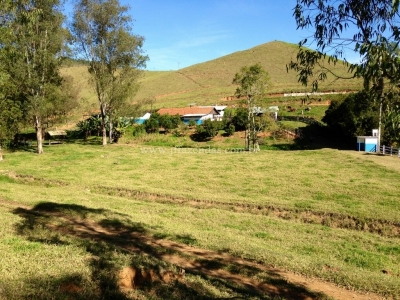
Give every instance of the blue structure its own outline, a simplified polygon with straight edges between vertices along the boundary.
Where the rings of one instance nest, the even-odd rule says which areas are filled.
[[[378,129],[373,129],[372,132],[372,136],[357,136],[357,151],[374,152],[379,152],[379,149],[377,149],[378,145],[379,131]]]
[[[184,124],[188,125],[191,120],[194,120],[196,123],[196,125],[201,125],[203,122],[204,121],[200,118],[202,117],[195,117],[197,118],[190,117],[192,118],[187,117],[183,117],[182,120]]]
[[[377,152],[378,141],[378,137],[374,136],[357,136],[357,149],[358,151],[373,152]]]
[[[139,118],[134,119],[134,123],[139,125],[143,124],[146,120],[150,118],[151,114],[150,113],[146,113],[145,115]]]
[[[147,119],[138,118],[134,120],[134,123],[139,125],[143,124],[146,120]]]

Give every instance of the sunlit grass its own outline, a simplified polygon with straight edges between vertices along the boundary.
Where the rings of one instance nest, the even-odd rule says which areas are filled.
[[[398,233],[384,231],[400,222],[398,197],[400,190],[397,180],[400,170],[400,160],[393,157],[370,157],[361,153],[327,149],[308,151],[262,151],[258,153],[226,152],[224,148],[182,148],[142,145],[110,145],[106,147],[74,144],[46,146],[44,156],[25,152],[6,153],[0,167],[1,230],[0,261],[3,267],[0,273],[0,288],[9,291],[17,288],[19,282],[30,283],[17,296],[40,295],[41,291],[31,292],[39,283],[55,292],[65,278],[76,281],[78,286],[87,286],[88,295],[93,295],[97,285],[91,276],[94,270],[89,263],[98,253],[96,249],[109,249],[110,243],[88,245],[78,228],[84,225],[88,228],[98,226],[99,230],[128,228],[155,237],[167,239],[192,246],[218,251],[311,276],[316,276],[343,286],[398,297],[399,286],[398,271],[400,253]],[[114,259],[104,258],[116,268],[125,265],[134,255],[112,244],[116,252]],[[219,290],[215,295],[228,295],[226,291]],[[34,213],[28,213],[31,207],[38,207]],[[378,158],[386,163],[376,163]],[[378,226],[375,231],[369,231],[374,226]],[[189,279],[201,282],[193,276]]]

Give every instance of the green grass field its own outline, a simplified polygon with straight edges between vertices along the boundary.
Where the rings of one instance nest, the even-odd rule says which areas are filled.
[[[327,295],[288,282],[271,268],[289,271],[324,280],[352,290],[375,293],[393,299],[400,298],[400,235],[399,194],[400,159],[329,149],[302,151],[262,151],[258,153],[227,151],[224,147],[182,148],[129,144],[102,146],[80,143],[45,146],[45,154],[39,156],[27,151],[4,153],[4,159],[0,164],[0,265],[0,299],[183,299],[238,298],[293,299],[297,298],[328,299]],[[118,289],[118,272],[125,267],[141,270],[141,280],[137,279],[137,289],[125,292]],[[179,273],[181,268],[187,270],[183,280]]]

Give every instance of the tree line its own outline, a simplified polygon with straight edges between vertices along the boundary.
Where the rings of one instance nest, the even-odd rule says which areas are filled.
[[[101,128],[103,139],[103,146],[107,144],[107,131],[112,141],[113,122],[107,122],[107,119],[113,120],[117,118],[120,111],[124,110],[128,102],[138,89],[137,80],[148,58],[142,51],[144,37],[132,33],[132,20],[128,14],[128,7],[120,5],[118,0],[83,0],[75,2],[72,21],[67,27],[60,0],[0,0],[0,140],[12,140],[13,136],[25,126],[29,125],[35,128],[37,144],[37,153],[43,153],[42,143],[44,130],[61,121],[78,105],[78,89],[70,77],[60,75],[60,69],[67,57],[72,56],[86,60],[90,77],[90,83],[97,97],[101,119]],[[106,129],[107,123],[111,128]]]
[[[298,81],[305,85],[311,84],[313,90],[318,89],[319,82],[334,78],[362,78],[364,83],[363,90],[342,100],[333,101],[324,119],[328,124],[340,130],[345,136],[364,135],[373,128],[379,128],[379,134],[378,147],[382,140],[390,144],[400,144],[399,132],[400,128],[400,53],[399,49],[400,35],[400,29],[399,0],[297,0],[293,15],[296,21],[298,29],[307,29],[312,35],[299,42],[298,54],[286,67],[298,73]],[[334,73],[331,67],[342,62],[348,69],[348,76],[344,77]],[[346,57],[354,53],[359,56],[359,61],[349,62]],[[307,45],[316,45],[316,51],[306,48]]]
[[[120,5],[119,0],[77,0],[74,5],[72,21],[67,25],[60,0],[0,0],[0,140],[9,140],[27,124],[35,128],[38,154],[43,152],[42,140],[44,131],[66,117],[77,106],[79,92],[71,77],[60,75],[60,69],[68,56],[87,61],[91,85],[98,101],[102,144],[113,141],[114,124],[122,112],[126,113],[131,108],[127,104],[138,89],[138,78],[148,58],[142,51],[144,37],[132,33],[132,20],[128,14],[128,7]],[[382,140],[390,144],[400,144],[400,53],[399,49],[400,31],[399,1],[387,0],[297,0],[293,13],[298,29],[308,29],[312,35],[300,41],[296,58],[287,64],[287,68],[297,72],[299,82],[316,90],[320,81],[343,77],[333,72],[331,66],[343,62],[348,68],[348,78],[358,77],[363,79],[364,85],[363,90],[342,100],[333,101],[323,120],[329,125],[338,128],[347,135],[365,134],[374,127],[379,127],[379,145]],[[268,83],[268,73],[257,65],[242,68],[234,77],[233,83],[237,85],[236,96],[246,98],[245,111],[246,149],[258,151],[257,136],[263,125],[257,111],[257,101],[262,95]],[[360,61],[350,63],[345,59],[350,49],[360,56]],[[311,41],[317,50],[311,50],[305,47]]]

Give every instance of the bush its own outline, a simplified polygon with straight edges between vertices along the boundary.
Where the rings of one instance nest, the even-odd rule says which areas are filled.
[[[190,121],[189,119],[188,125],[191,129],[192,128],[196,126],[197,124],[195,120],[191,119]]]
[[[175,116],[167,115],[162,115],[158,117],[158,120],[159,126],[164,128],[166,132],[168,132],[173,129],[177,129],[182,122],[179,115],[173,115]]]
[[[92,116],[89,118],[78,122],[76,126],[78,127],[78,132],[86,139],[89,137],[94,134],[99,135],[101,130],[101,118],[98,116]]]
[[[160,127],[165,128],[163,129],[167,132],[172,129],[173,129],[173,125],[171,119],[169,115],[160,115],[158,119],[158,123]]]
[[[236,110],[236,113],[232,118],[231,122],[234,126],[236,130],[245,130],[247,125],[248,119],[248,113],[247,109],[243,108],[240,108]]]
[[[201,125],[196,125],[196,130],[195,134],[201,136],[206,135],[205,132],[205,128]]]
[[[217,121],[212,121],[208,119],[204,121],[202,125],[197,125],[196,128],[196,134],[198,138],[203,139],[209,139],[215,137],[218,133],[221,128],[222,123]]]
[[[230,136],[234,134],[235,132],[235,126],[232,124],[230,124],[226,126],[225,130],[228,136]]]
[[[158,113],[154,113],[150,116],[151,117],[144,122],[145,129],[147,133],[154,133],[158,132],[159,128],[159,119],[160,115]]]
[[[189,130],[189,126],[185,124],[181,124],[180,126],[173,131],[173,135],[177,137],[187,136],[186,135],[188,134]]]
[[[118,141],[132,125],[132,119],[130,118],[120,117],[115,121],[113,123],[114,129],[112,133],[113,141],[113,142],[117,143]]]
[[[221,128],[221,123],[217,121],[212,121],[209,119],[208,119],[204,121],[202,125],[203,126],[205,131],[206,137],[211,138],[215,137],[218,133]]]
[[[172,124],[172,129],[176,129],[177,128],[183,123],[180,116],[178,115],[173,115],[175,116],[170,116],[170,120]]]
[[[141,125],[133,126],[132,135],[135,137],[139,137],[145,134],[146,133],[146,129],[144,125],[142,123]]]

